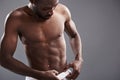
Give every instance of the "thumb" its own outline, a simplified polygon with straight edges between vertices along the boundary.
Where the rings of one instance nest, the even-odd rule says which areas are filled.
[[[68,66],[69,68],[74,66],[73,65],[72,63],[71,63],[70,62]]]
[[[72,65],[70,62],[69,64],[67,64],[64,68],[65,71],[70,68],[71,68],[71,64]]]

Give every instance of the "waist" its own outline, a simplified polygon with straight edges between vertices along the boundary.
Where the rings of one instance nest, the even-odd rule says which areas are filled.
[[[38,70],[43,71],[51,70],[54,69],[60,72],[63,71],[67,63],[66,60],[66,55],[64,52],[64,56],[63,54],[62,56],[60,52],[59,55],[53,55],[52,53],[52,55],[49,53],[33,53],[35,54],[31,54],[27,55],[29,64],[30,66],[31,67]]]

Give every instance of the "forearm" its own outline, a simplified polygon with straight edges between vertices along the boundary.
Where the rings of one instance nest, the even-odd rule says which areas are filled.
[[[30,76],[35,78],[39,78],[41,76],[42,78],[42,71],[38,71],[27,66],[23,63],[19,61],[12,57],[6,58],[5,57],[0,59],[1,66],[3,66],[5,68],[9,69],[11,71],[24,76]]]
[[[79,34],[75,34],[75,36],[71,38],[70,42],[71,44],[72,49],[75,55],[75,60],[83,61],[82,54],[82,44]]]

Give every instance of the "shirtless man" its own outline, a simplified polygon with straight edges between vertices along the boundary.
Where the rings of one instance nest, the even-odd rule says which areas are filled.
[[[19,8],[11,12],[7,17],[5,25],[5,32],[1,40],[0,53],[0,64],[4,67],[18,74],[31,77],[32,78],[27,80],[60,80],[55,76],[58,74],[62,72],[68,68],[73,68],[73,70],[72,74],[67,77],[70,79],[75,80],[78,76],[79,75],[82,63],[81,46],[81,40],[79,35],[76,29],[74,22],[72,21],[70,13],[67,7],[62,4],[59,3],[59,0],[30,0],[30,1],[29,5]],[[18,37],[19,37],[25,48],[25,50],[29,63],[30,66],[28,66],[14,58],[13,56],[17,45]],[[70,38],[70,40],[71,46],[75,55],[75,59],[71,63],[67,63],[66,58],[66,45],[64,37],[64,31],[67,33]]]

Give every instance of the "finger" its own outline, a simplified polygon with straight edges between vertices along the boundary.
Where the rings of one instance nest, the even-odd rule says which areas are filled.
[[[70,76],[71,79],[73,79],[75,72],[74,70]]]
[[[72,74],[71,72],[66,78],[70,79]]]
[[[67,70],[69,67],[69,65],[66,65],[64,68],[64,70]]]
[[[77,70],[74,70],[71,76],[71,79],[76,79],[78,77],[79,73]]]
[[[73,65],[71,62],[68,66],[69,68],[74,66]]]
[[[57,75],[59,72],[55,70],[52,70],[55,75]]]
[[[61,80],[59,78],[55,76],[55,79],[57,80]]]
[[[74,77],[73,75],[72,79],[76,79],[78,76],[78,74],[74,74]]]

